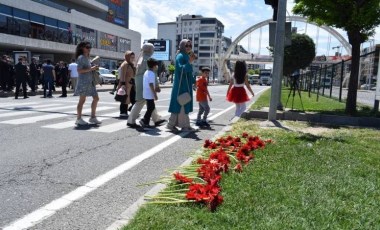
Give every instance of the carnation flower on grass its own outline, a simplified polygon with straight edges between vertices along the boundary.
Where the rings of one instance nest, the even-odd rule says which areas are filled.
[[[239,173],[243,171],[242,162],[246,165],[254,159],[254,151],[265,147],[267,143],[272,143],[272,140],[263,140],[256,136],[251,136],[244,131],[241,136],[233,136],[229,135],[224,137],[219,138],[214,141],[207,139],[203,145],[203,153],[195,158],[194,164],[181,167],[181,169],[174,172],[171,177],[167,177],[161,181],[167,184],[170,189],[162,192],[155,196],[149,197],[153,203],[165,203],[163,204],[175,203],[194,202],[206,205],[210,211],[215,211],[219,205],[223,203],[223,198],[220,194],[221,190],[219,184],[222,179],[224,173],[229,173],[231,166],[233,171]]]

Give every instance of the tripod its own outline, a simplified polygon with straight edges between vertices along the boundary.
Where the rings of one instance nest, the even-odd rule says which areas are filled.
[[[291,93],[293,97],[292,100],[292,109],[290,110],[293,110],[294,102],[294,98],[297,90],[299,96],[302,108],[302,111],[305,111],[304,108],[302,101],[301,95],[299,87],[298,78],[299,80],[299,75],[295,75],[297,76],[292,76],[290,77],[292,82],[291,83],[291,87],[288,96],[287,101],[285,105],[285,109],[291,95]]]

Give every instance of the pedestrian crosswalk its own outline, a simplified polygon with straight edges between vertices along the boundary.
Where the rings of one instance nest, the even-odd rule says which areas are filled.
[[[59,130],[71,130],[75,129],[76,111],[77,102],[63,101],[55,101],[48,104],[42,102],[8,103],[0,103],[0,125],[36,125],[42,129]],[[85,129],[80,129],[83,131],[97,133],[112,133],[124,130],[133,130],[126,126],[127,120],[119,118],[119,107],[117,103],[99,103],[97,107],[97,116],[98,120],[102,121],[102,124],[96,127]],[[143,132],[139,132],[139,135],[143,136],[162,137],[167,137],[173,134],[166,129],[165,125],[153,128],[147,129]],[[168,119],[171,114],[167,111],[169,106],[157,105],[156,107],[160,116],[164,119]],[[87,102],[84,107],[82,114],[84,115],[84,119],[87,121],[91,112],[90,103],[92,102]],[[190,114],[190,120],[194,123],[197,115],[196,107],[194,112]],[[140,118],[144,115],[146,108],[144,108],[140,114]],[[210,112],[209,117],[214,116]]]

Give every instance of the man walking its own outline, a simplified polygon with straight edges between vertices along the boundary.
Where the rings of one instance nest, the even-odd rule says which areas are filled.
[[[72,88],[75,92],[78,77],[77,64],[75,61],[75,59],[72,59],[70,64],[69,65],[68,69],[69,71],[70,80],[71,82]]]
[[[48,97],[51,98],[52,96],[52,91],[55,79],[56,79],[55,71],[55,67],[51,64],[51,60],[47,60],[45,65],[44,63],[43,67],[42,65],[42,69],[44,78],[44,98]],[[49,90],[47,95],[46,96],[46,92],[47,88]]]
[[[59,77],[62,89],[62,95],[58,97],[67,97],[67,89],[66,89],[68,82],[68,71],[67,64],[62,61],[61,60],[58,68],[59,76]]]
[[[18,62],[15,66],[16,84],[15,99],[18,99],[19,89],[20,91],[20,86],[22,83],[22,88],[24,96],[24,99],[28,98],[27,93],[26,83],[28,74],[27,71],[27,67],[24,62],[25,62],[23,57],[19,57],[21,58],[18,58]]]
[[[32,58],[32,62],[29,67],[30,71],[31,81],[30,85],[32,93],[34,94],[36,89],[36,86],[38,75],[39,70],[37,65],[36,60],[35,58]]]

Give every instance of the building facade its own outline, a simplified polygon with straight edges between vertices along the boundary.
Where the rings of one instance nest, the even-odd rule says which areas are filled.
[[[224,31],[224,26],[218,19],[205,17],[198,15],[179,15],[175,22],[163,23],[158,24],[158,38],[169,39],[173,41],[172,56],[174,60],[175,54],[178,49],[179,44],[182,39],[188,39],[192,41],[193,47],[193,52],[199,57],[193,64],[193,70],[196,75],[199,71],[199,68],[203,66],[208,66],[212,69],[212,73],[210,77],[216,77],[219,67],[218,60],[218,55],[222,55],[222,35]]]
[[[131,50],[137,53],[140,49],[141,45],[141,33],[128,29],[129,11],[129,0],[0,0],[0,53],[11,55],[16,51],[21,52],[25,51],[29,58],[34,57],[40,60],[50,59],[55,62],[62,60],[68,62],[74,55],[76,45],[83,41],[88,41],[92,43],[92,48],[91,55],[101,57],[101,66],[112,69],[116,68],[117,61],[123,59],[125,50]]]

